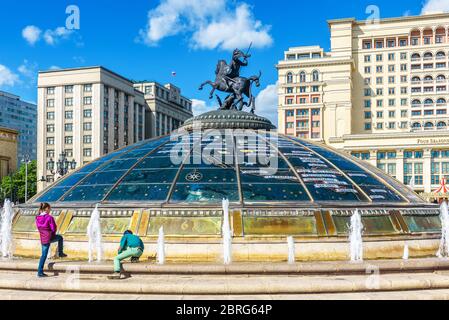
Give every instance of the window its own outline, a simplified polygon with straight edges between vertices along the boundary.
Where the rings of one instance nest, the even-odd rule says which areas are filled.
[[[54,120],[55,118],[55,113],[53,112],[47,112],[47,120]]]
[[[389,53],[388,56],[388,60],[390,61],[394,61],[395,59],[395,54],[393,53]]]
[[[69,86],[65,86],[65,92],[66,94],[70,94],[73,93],[74,86],[72,85],[67,85]]]
[[[408,127],[408,122],[403,121],[403,122],[400,123],[400,128],[403,129],[407,129]]]
[[[365,119],[371,119],[372,116],[371,112],[367,112],[363,113],[365,114]]]
[[[371,72],[371,67],[365,67],[364,70],[365,70],[365,74],[370,74]]]
[[[84,97],[83,100],[84,105],[92,105],[92,97]]]
[[[51,125],[47,125],[47,131],[48,133],[52,133],[55,132],[55,127],[52,123]]]
[[[312,109],[312,115],[316,116],[319,115],[320,115],[320,109]]]
[[[92,129],[92,124],[91,122],[87,122],[83,124],[83,130],[86,131],[91,131]]]
[[[65,124],[64,127],[64,131],[67,132],[72,132],[73,130],[73,124],[69,123],[70,124]]]
[[[286,117],[290,117],[294,116],[294,111],[292,110],[287,110],[286,113]]]
[[[401,59],[402,60],[406,60],[407,58],[407,53],[401,53],[400,57]],[[401,40],[401,42],[404,41],[406,40]]]
[[[370,62],[371,60],[371,56],[369,55],[365,55],[364,58],[365,63],[366,62]]]
[[[365,123],[365,130],[371,130],[372,128],[372,127],[371,123]]]
[[[378,160],[382,160],[386,159],[386,153],[384,152],[378,152],[377,154],[377,158]]]
[[[66,136],[64,139],[64,141],[66,145],[70,145],[73,144],[73,137],[71,136]]]
[[[151,86],[145,86],[144,91],[146,95],[150,95],[153,94],[153,89],[152,91],[153,87]]]
[[[47,90],[47,95],[54,95],[55,93],[55,87],[48,87]]]
[[[306,82],[306,74],[305,72],[301,72],[300,75],[300,81],[301,83]]]
[[[288,94],[292,94],[293,92],[293,88],[292,87],[288,87],[287,89],[286,87],[286,93]]]
[[[380,111],[376,113],[376,117],[379,118],[383,118],[383,113],[384,112]]]
[[[371,108],[371,100],[365,100],[364,103],[365,108]]]
[[[84,148],[83,152],[83,156],[86,157],[91,157],[92,155],[92,149],[90,148]]]
[[[73,119],[73,111],[65,111],[65,119]]]
[[[65,106],[69,107],[73,106],[73,98],[65,98]]]
[[[85,84],[83,88],[84,92],[92,92],[92,84]]]
[[[83,111],[83,114],[84,118],[91,118],[92,116],[92,109],[87,109]]]
[[[83,138],[83,143],[86,144],[91,144],[92,142],[92,136],[90,135],[84,135]]]
[[[382,88],[378,88],[377,90],[376,88],[376,95],[381,96],[383,95],[383,89]]]
[[[53,150],[47,150],[46,153],[47,158],[54,158],[55,156],[55,151]]]
[[[47,102],[47,107],[50,108],[54,107],[55,105],[55,100],[53,99],[48,99]]]
[[[46,141],[47,143],[47,145],[53,145],[55,144],[55,140],[54,137],[47,137]]]

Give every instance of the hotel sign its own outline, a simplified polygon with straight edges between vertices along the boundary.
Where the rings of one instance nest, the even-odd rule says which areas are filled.
[[[449,144],[449,138],[442,138],[438,139],[418,139],[418,142],[416,142],[420,145],[438,145]]]

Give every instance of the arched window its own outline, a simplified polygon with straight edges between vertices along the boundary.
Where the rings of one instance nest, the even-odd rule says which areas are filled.
[[[446,56],[445,52],[441,51],[439,51],[438,53],[437,51],[436,57],[441,58]]]
[[[427,98],[424,102],[424,105],[433,105],[434,103],[434,101],[433,100],[428,98],[428,100]]]
[[[421,57],[419,53],[415,53],[413,54],[412,54],[411,58],[414,59],[420,59]]]
[[[293,84],[293,74],[289,72],[290,73],[287,73],[286,77],[287,83],[291,84],[292,82]]]
[[[438,80],[436,81],[442,81],[446,80],[446,79],[445,75],[438,75],[436,79]]]
[[[312,75],[313,79],[313,82],[318,82],[319,80],[319,73],[316,69],[315,72],[314,70]]]
[[[430,129],[434,128],[434,124],[432,122],[428,122],[426,123],[425,124],[425,129]]]
[[[433,81],[433,77],[429,75],[425,77],[424,80],[425,81]]]
[[[446,99],[442,98],[440,98],[437,100],[437,104],[439,105],[443,105],[446,104]]]
[[[421,101],[418,99],[416,99],[412,101],[412,106],[420,106],[421,105]]]
[[[430,52],[426,52],[424,55],[424,58],[432,58],[433,56],[434,55]]]
[[[412,127],[415,129],[417,129],[421,128],[421,123],[417,122],[413,123]]]
[[[444,122],[438,122],[437,127],[439,129],[443,129],[447,127],[447,124]]]
[[[412,79],[413,82],[417,82],[421,81],[420,77],[418,76],[414,76]]]
[[[300,73],[300,81],[301,83],[306,82],[306,74],[304,71]]]

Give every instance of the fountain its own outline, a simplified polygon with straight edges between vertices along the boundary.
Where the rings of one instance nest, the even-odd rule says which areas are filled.
[[[98,208],[98,204],[97,204],[91,215],[91,218],[88,225],[87,230],[88,242],[88,254],[89,262],[93,262],[94,259],[93,256],[94,251],[96,251],[97,260],[99,263],[102,259],[103,248],[102,247],[102,236],[101,225],[100,218],[101,220],[100,212]]]
[[[1,254],[3,258],[12,258],[13,254],[12,243],[12,225],[14,214],[12,204],[9,200],[5,200],[3,208],[1,214],[0,239],[1,249]]]
[[[163,226],[161,226],[159,230],[159,235],[157,243],[157,261],[159,265],[164,265],[165,263],[165,238]]]
[[[229,215],[229,200],[225,199],[223,199],[223,211],[224,217],[222,229],[223,243],[223,255],[224,265],[228,265],[232,263],[232,235],[230,226]]]
[[[409,248],[408,244],[405,244],[404,248],[403,259],[404,260],[408,260],[409,258]]]
[[[363,241],[362,236],[363,226],[360,213],[357,208],[351,218],[350,231],[349,233],[350,235],[349,239],[350,243],[350,254],[351,262],[363,262]]]
[[[442,233],[440,245],[439,250],[437,253],[438,258],[448,258],[449,256],[449,214],[448,205],[447,201],[443,201],[440,208],[440,216],[442,229]]]
[[[296,263],[295,250],[295,242],[293,237],[291,236],[290,235],[287,239],[288,245],[288,263],[290,264],[294,264]]]

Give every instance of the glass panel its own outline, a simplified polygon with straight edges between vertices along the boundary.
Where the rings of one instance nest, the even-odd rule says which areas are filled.
[[[361,218],[364,228],[363,235],[387,234],[396,233],[399,232],[394,227],[392,222],[390,216],[365,216]],[[332,216],[333,220],[336,226],[337,232],[340,235],[345,235],[349,234],[349,229],[351,216]]]
[[[36,202],[55,202],[59,200],[70,188],[71,187],[60,187],[62,188],[56,187],[52,187],[50,190],[36,200]]]
[[[414,233],[434,233],[441,232],[441,222],[439,216],[410,216],[408,215],[403,217],[408,226],[410,231]]]
[[[100,185],[94,186],[90,186],[79,186],[74,189],[67,194],[64,198],[63,202],[75,202],[94,201],[98,201],[102,200],[107,193],[114,185]]]
[[[122,183],[126,184],[139,183],[143,184],[146,183],[156,183],[171,184],[176,176],[178,169],[169,169],[139,170],[135,169],[130,173],[123,179]]]
[[[279,150],[295,168],[311,194],[315,201],[361,201],[368,202],[367,198],[357,190],[356,186],[341,173],[326,162],[310,151],[285,139],[279,138],[278,145]]]
[[[373,202],[404,202],[404,199],[395,192],[378,180],[374,175],[363,169],[354,163],[335,153],[321,147],[296,139],[295,140],[317,153],[343,171],[370,197]]]
[[[130,217],[126,217],[114,218],[109,217],[106,219],[101,219],[101,226],[102,234],[109,235],[121,235],[128,229],[130,225],[131,219]],[[87,227],[89,223],[90,219],[89,217],[74,217],[71,221],[66,233],[81,234],[85,235],[87,231]]]
[[[13,227],[13,231],[16,232],[37,232],[36,223],[36,217],[34,216],[19,216]]]
[[[310,199],[302,187],[298,184],[270,184],[261,183],[257,184],[242,184],[243,197],[246,202],[254,202],[277,201],[284,201],[288,202],[293,201],[310,201]]]
[[[215,203],[221,203],[223,199],[227,198],[230,202],[235,202],[239,201],[240,197],[239,196],[238,187],[236,183],[231,184],[225,183],[221,183],[217,181],[217,183],[207,184],[193,184],[177,183],[172,196],[170,200],[172,202],[192,202]]]
[[[94,173],[87,178],[81,183],[85,186],[90,185],[108,185],[115,184],[126,172],[126,170],[122,170],[118,171],[110,171],[102,172],[104,171],[96,172]]]
[[[296,217],[292,218],[278,217],[244,217],[243,219],[245,235],[281,235],[285,236],[298,235],[317,235],[316,217]]]
[[[106,200],[109,201],[150,201],[165,201],[168,195],[169,189],[170,191],[171,184],[127,184],[123,183],[113,190]]]
[[[148,235],[158,235],[160,227],[164,227],[165,234],[169,236],[184,236],[207,235],[214,236],[221,235],[222,218],[220,217],[171,217],[151,217],[150,220],[148,230]]]

